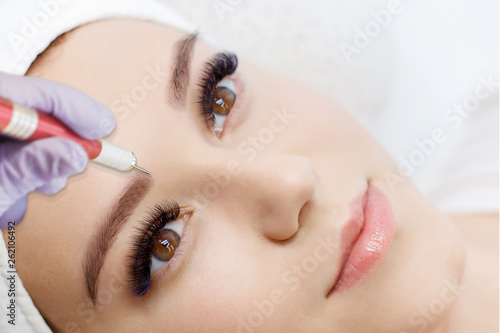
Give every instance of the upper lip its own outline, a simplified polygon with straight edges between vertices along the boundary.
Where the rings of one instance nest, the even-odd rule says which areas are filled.
[[[335,288],[343,270],[344,270],[347,260],[365,225],[365,209],[367,200],[368,186],[364,189],[364,193],[353,201],[350,206],[349,217],[341,230],[340,236],[341,238],[341,264],[336,277],[334,284],[328,292],[329,296]]]

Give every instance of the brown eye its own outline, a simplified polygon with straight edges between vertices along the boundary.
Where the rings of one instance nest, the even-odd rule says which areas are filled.
[[[232,90],[224,86],[220,86],[215,89],[213,109],[215,113],[222,115],[227,115],[230,111],[235,103],[236,95]]]
[[[162,261],[169,261],[174,255],[179,245],[180,241],[180,237],[175,231],[168,229],[163,229],[158,236],[153,247],[152,252],[153,256]]]

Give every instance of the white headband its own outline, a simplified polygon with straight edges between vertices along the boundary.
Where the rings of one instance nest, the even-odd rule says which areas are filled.
[[[1,0],[0,8],[0,71],[15,74],[25,74],[37,55],[44,51],[52,41],[62,34],[84,24],[101,19],[118,17],[149,20],[167,25],[189,33],[195,31],[195,26],[182,19],[178,14],[165,4],[159,1],[150,0],[14,0]]]

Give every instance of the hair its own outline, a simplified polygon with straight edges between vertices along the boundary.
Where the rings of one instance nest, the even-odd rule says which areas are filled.
[[[42,74],[48,69],[48,65],[56,56],[62,52],[62,47],[67,40],[67,36],[72,30],[59,35],[56,39],[52,41],[46,49],[39,54],[37,56],[30,66],[26,72],[25,76],[37,76]]]

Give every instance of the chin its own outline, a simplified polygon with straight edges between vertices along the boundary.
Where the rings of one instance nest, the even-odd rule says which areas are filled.
[[[392,249],[397,253],[392,253],[399,265],[394,271],[386,276],[396,286],[400,286],[393,295],[392,304],[403,304],[397,314],[402,320],[402,330],[412,332],[429,330],[443,320],[465,289],[462,283],[466,255],[464,240],[450,219],[439,211],[421,196],[407,202],[413,206],[404,217],[407,221],[401,221],[402,226],[397,241],[398,248]]]

